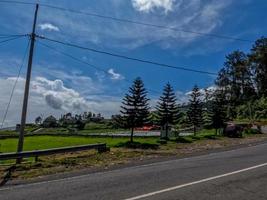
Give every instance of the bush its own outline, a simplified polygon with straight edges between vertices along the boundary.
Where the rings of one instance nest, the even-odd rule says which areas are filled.
[[[227,137],[238,138],[239,138],[243,137],[243,133],[242,135],[244,129],[241,125],[231,124],[230,124],[226,126],[223,132],[223,135]]]
[[[111,129],[112,127],[107,124],[103,123],[97,123],[91,122],[86,124],[84,129],[89,130],[106,129]]]
[[[83,130],[84,129],[86,124],[81,120],[77,120],[76,124],[76,128],[79,130]]]
[[[255,129],[252,128],[244,130],[244,132],[242,133],[247,134],[261,134],[260,130],[259,129]]]

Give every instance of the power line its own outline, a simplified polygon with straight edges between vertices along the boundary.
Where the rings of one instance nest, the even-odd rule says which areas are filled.
[[[5,3],[14,4],[29,5],[37,5],[35,3],[27,2],[18,1],[8,0],[0,0],[0,3]]]
[[[18,39],[25,36],[26,35],[21,35],[23,36],[12,37],[8,39],[0,41],[0,44],[8,42],[14,40]]]
[[[110,75],[110,73],[106,70],[102,68],[95,65],[89,63],[85,61],[71,55],[67,53],[61,51],[55,48],[43,43],[39,41],[36,42],[47,48],[54,51],[67,57],[71,58],[71,59],[81,63],[89,66],[97,70],[97,71],[101,71],[108,75],[109,77]],[[161,94],[161,92],[151,89],[148,89],[148,91],[155,93]],[[123,80],[126,81],[126,82],[131,83],[131,81],[126,79]]]
[[[102,15],[97,13],[85,12],[66,8],[52,5],[43,3],[40,3],[40,6],[55,9],[62,11],[67,12],[94,17],[120,22],[124,23],[128,23],[138,25],[151,27],[161,29],[170,30],[176,32],[181,32],[193,34],[202,36],[211,37],[227,40],[231,40],[235,41],[253,43],[254,41],[252,40],[244,39],[225,35],[209,33],[195,31],[178,28],[161,25],[153,24],[145,22],[131,20],[129,19],[125,19],[104,15]],[[18,1],[12,1],[0,0],[0,2],[5,3],[21,4],[30,5],[35,5],[35,3],[26,2]]]
[[[179,67],[167,64],[155,62],[153,61],[130,57],[122,55],[109,52],[105,51],[103,51],[87,47],[85,47],[70,43],[66,42],[64,42],[52,39],[42,36],[36,36],[42,39],[56,43],[57,43],[68,46],[81,49],[83,50],[87,50],[93,52],[107,55],[124,59],[129,60],[140,62],[148,64],[155,65],[167,68],[171,68],[173,69],[187,71],[204,74],[213,75],[217,75],[217,73],[200,70],[197,70],[185,67]]]
[[[11,37],[24,36],[29,35],[27,34],[0,34],[0,37]]]
[[[148,26],[156,28],[169,30],[177,32],[182,32],[199,35],[204,36],[220,38],[220,39],[233,40],[244,42],[248,42],[250,43],[255,41],[250,40],[233,37],[224,35],[214,34],[207,33],[194,31],[190,30],[180,29],[172,27],[170,27],[162,25],[153,24],[144,22],[136,21],[131,20],[127,19],[118,18],[110,16],[103,15],[95,13],[84,12],[76,10],[70,9],[65,8],[51,5],[47,4],[40,4],[41,6],[59,10],[73,13],[85,15],[95,17],[111,20],[119,22],[128,23],[145,26]]]
[[[19,68],[18,74],[16,78],[15,82],[11,91],[11,92],[8,104],[7,105],[5,113],[2,121],[1,128],[3,128],[4,124],[5,121],[8,113],[9,109],[14,93],[17,83],[21,73],[22,68],[24,64],[25,59],[28,51],[29,46],[29,42],[28,42],[25,52],[23,56],[21,64]]]

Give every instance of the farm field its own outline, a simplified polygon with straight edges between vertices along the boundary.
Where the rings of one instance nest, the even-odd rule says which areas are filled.
[[[30,137],[25,137],[24,150],[26,151],[33,150],[37,150],[53,148],[72,146],[81,145],[91,144],[102,143],[107,143],[108,147],[113,147],[120,144],[120,143],[124,143],[128,141],[130,139],[126,138],[120,138],[98,137],[90,137],[70,136],[28,136]],[[0,140],[0,152],[15,152],[16,150],[18,139],[14,138],[7,138],[9,139],[4,139]],[[156,138],[136,138],[135,141],[138,142],[143,143],[156,144],[156,143],[158,139]]]

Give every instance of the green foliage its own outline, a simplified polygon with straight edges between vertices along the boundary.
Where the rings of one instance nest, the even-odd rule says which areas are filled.
[[[124,96],[122,103],[123,104],[121,107],[122,119],[124,123],[126,128],[131,128],[131,137],[130,139],[132,143],[133,141],[134,128],[142,126],[147,122],[149,114],[149,106],[148,102],[149,100],[147,97],[147,92],[141,79],[142,78],[137,78],[129,89],[129,93]]]
[[[214,93],[213,95],[211,113],[212,111],[212,126],[215,130],[216,128],[216,133],[217,135],[217,130],[220,129],[224,128],[225,124],[227,120],[227,109],[225,99],[225,95],[223,90],[221,90],[217,89]]]
[[[243,134],[251,135],[252,134],[261,134],[261,132],[257,129],[253,129],[249,128],[251,129],[245,129],[243,132]]]
[[[101,129],[99,130],[107,129],[111,129],[112,127],[107,123],[101,123],[89,122],[91,123],[86,123],[85,128],[85,130],[97,130]]]
[[[158,103],[156,107],[157,110],[156,115],[157,120],[159,125],[164,126],[166,126],[166,131],[169,131],[168,130],[169,125],[177,123],[177,122],[179,115],[178,116],[179,112],[178,107],[176,103],[177,98],[176,100],[175,94],[172,87],[168,82],[164,88],[162,96],[161,95]],[[166,136],[168,139],[168,132],[167,132]]]
[[[55,117],[51,115],[52,116],[50,116],[45,119],[44,119],[43,123],[43,127],[49,128],[53,128],[58,126],[57,119]]]
[[[107,146],[111,147],[115,147],[119,145],[120,144],[125,143],[129,140],[127,138],[123,138],[119,137],[118,138],[106,137],[92,137],[72,136],[32,136],[28,137],[25,137],[24,151],[37,150],[55,148],[61,147],[72,146],[91,144],[102,143],[107,143]],[[0,142],[0,152],[14,152],[16,151],[17,143],[17,139],[15,138],[9,139],[1,139]],[[154,145],[152,144],[157,144],[157,138],[135,138],[136,142],[143,144],[151,144],[152,147]]]
[[[233,120],[237,118],[240,119],[249,119],[250,121],[262,119],[266,119],[267,116],[266,109],[267,85],[267,38],[262,37],[256,41],[248,55],[240,51],[235,51],[230,54],[226,56],[226,60],[223,67],[220,71],[215,83],[216,83],[217,87],[225,91],[225,99],[227,100],[224,105],[227,105],[227,114],[229,119]]]
[[[111,118],[110,124],[112,128],[118,129],[121,128],[125,128],[126,126],[124,123],[125,120],[123,118],[123,116],[122,116],[118,114],[119,115],[112,115]]]
[[[212,127],[212,96],[214,91],[211,89],[205,89],[205,93],[203,105],[203,124],[204,128],[208,129]]]
[[[250,121],[263,120],[267,119],[267,98],[263,97],[260,97],[262,98],[252,101],[248,102],[242,105],[237,108],[238,114],[238,119],[249,119]]]
[[[191,125],[192,124],[194,127],[194,135],[196,135],[196,131],[197,127],[198,127],[202,126],[203,120],[203,103],[201,99],[202,94],[201,93],[197,85],[193,89],[191,94],[190,95],[189,109],[187,113],[188,118]]]
[[[261,97],[259,100],[255,101],[254,107],[255,113],[255,118],[258,119],[267,119],[267,98]]]
[[[267,97],[267,38],[261,37],[263,38],[258,39],[253,46],[249,55],[249,62],[254,74],[253,78],[257,89],[258,96],[261,97],[263,96]]]
[[[255,90],[253,87],[252,80],[252,76],[249,65],[248,64],[248,59],[245,53],[244,53],[240,51],[235,51],[226,56],[226,60],[223,68],[220,72],[218,77],[216,81],[217,86],[225,89],[228,99],[230,106],[235,106],[239,104],[243,101],[249,100],[254,94],[255,96]]]
[[[148,120],[150,124],[154,125],[158,125],[158,117],[157,112],[155,109],[153,112],[152,110],[149,114]]]
[[[75,127],[79,130],[83,130],[84,129],[86,124],[85,123],[83,120],[80,119],[76,121]]]

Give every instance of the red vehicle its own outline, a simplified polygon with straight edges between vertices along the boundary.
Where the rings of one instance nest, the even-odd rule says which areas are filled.
[[[159,126],[153,125],[146,125],[146,126],[135,128],[136,131],[147,131],[158,130],[161,128]]]

